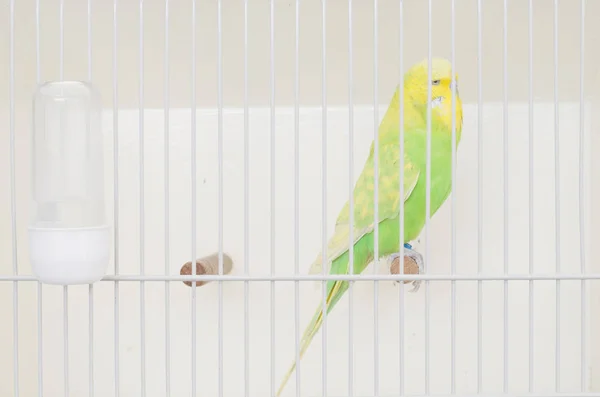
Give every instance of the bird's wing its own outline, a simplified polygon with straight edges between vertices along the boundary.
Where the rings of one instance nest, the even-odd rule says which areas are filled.
[[[399,214],[400,199],[399,178],[399,162],[400,154],[399,145],[390,144],[379,148],[379,206],[378,221],[394,218]],[[372,151],[363,170],[356,183],[353,194],[354,204],[353,244],[366,234],[372,232],[374,228],[374,159]],[[326,267],[328,272],[330,263],[348,250],[350,231],[349,206],[349,200],[342,209],[337,219],[334,232],[328,242]],[[402,204],[409,198],[418,180],[420,171],[405,151],[404,158],[404,195]],[[309,274],[317,274],[322,272],[322,252],[319,252],[309,270]]]

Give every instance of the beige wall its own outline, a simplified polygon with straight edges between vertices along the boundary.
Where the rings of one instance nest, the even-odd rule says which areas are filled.
[[[170,0],[170,98],[172,107],[189,107],[191,98],[191,1]],[[119,0],[118,5],[118,54],[119,107],[138,107],[139,43],[139,1]],[[329,105],[345,105],[348,100],[348,6],[346,0],[329,0],[327,4],[327,93]],[[303,105],[319,105],[321,101],[321,1],[303,0],[301,4],[300,26],[300,100]],[[164,99],[164,0],[145,0],[144,8],[144,106],[162,108]],[[268,105],[270,91],[269,0],[251,0],[249,8],[249,96],[251,105]],[[243,102],[243,49],[244,25],[242,0],[223,0],[223,98],[225,106],[241,106]],[[197,74],[196,91],[198,107],[211,107],[217,104],[217,1],[197,1]],[[18,109],[29,107],[36,77],[35,0],[18,0],[15,13],[15,93]],[[456,65],[461,78],[460,92],[466,102],[477,100],[477,0],[456,0]],[[295,1],[277,0],[275,6],[275,55],[276,101],[278,105],[291,105],[294,98],[294,29]],[[577,99],[579,94],[579,1],[562,1],[559,5],[559,91],[561,100]],[[371,103],[373,99],[373,6],[371,1],[354,0],[354,103]],[[502,0],[485,0],[483,12],[483,92],[485,100],[502,100],[502,69],[503,37]],[[528,92],[528,0],[511,0],[509,4],[509,99],[526,100]],[[395,0],[379,0],[379,101],[387,101],[399,75],[399,2]],[[94,0],[92,14],[93,44],[93,80],[100,88],[107,106],[112,106],[113,18],[113,2]],[[553,94],[553,1],[534,1],[534,81],[536,98],[551,99]],[[64,0],[64,76],[68,79],[84,79],[87,75],[87,2],[82,0]],[[40,10],[40,26],[41,80],[59,79],[59,0],[44,0]],[[404,62],[405,68],[427,55],[427,0],[406,0],[404,4],[405,27]],[[433,0],[433,55],[450,57],[451,1]],[[595,21],[600,14],[600,1],[588,0],[587,4],[586,71],[590,77],[596,73],[599,57],[596,47],[600,30]],[[8,76],[8,39],[0,41],[0,75]],[[9,36],[8,6],[0,8],[0,38]],[[5,112],[8,101],[8,79],[3,77],[0,81],[0,109]]]

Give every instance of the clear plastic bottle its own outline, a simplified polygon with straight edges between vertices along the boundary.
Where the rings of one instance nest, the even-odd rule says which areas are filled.
[[[47,82],[39,86],[34,97],[33,107],[32,166],[32,194],[29,229],[29,245],[32,270],[41,282],[60,285],[92,283],[101,279],[105,274],[110,256],[110,228],[106,221],[104,193],[103,137],[101,123],[101,97],[89,83],[76,81]]]

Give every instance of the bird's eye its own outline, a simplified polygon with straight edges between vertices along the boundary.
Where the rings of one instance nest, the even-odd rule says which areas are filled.
[[[434,85],[438,85],[440,84],[440,80],[433,80],[432,83]]]

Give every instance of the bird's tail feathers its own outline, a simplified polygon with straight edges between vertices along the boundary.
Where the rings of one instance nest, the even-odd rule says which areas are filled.
[[[301,339],[300,344],[300,350],[299,354],[301,360],[310,343],[320,327],[322,322],[322,309],[320,305],[313,317],[310,324],[307,327]],[[279,396],[283,390],[292,373],[293,373],[296,368],[296,359],[294,361],[286,373],[281,383],[276,395]]]
[[[325,274],[329,273],[331,265],[331,260],[328,258],[324,266],[322,263],[322,254],[320,252],[311,265],[308,272],[309,275],[319,275],[323,273],[323,266],[325,269]],[[322,287],[322,281],[314,281],[313,287],[316,290]]]
[[[299,351],[300,361],[303,357],[305,352],[322,325],[323,319],[323,314],[322,299],[311,321],[305,330],[300,341]],[[279,397],[291,375],[296,368],[296,361],[295,359],[286,373],[275,396]],[[329,313],[332,298],[341,285],[341,281],[336,281],[326,298],[326,309]]]

